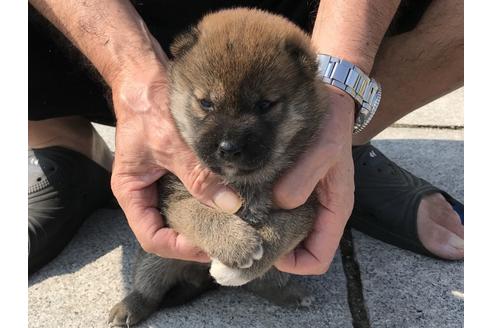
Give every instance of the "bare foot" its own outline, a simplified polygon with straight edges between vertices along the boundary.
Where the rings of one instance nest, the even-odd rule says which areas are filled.
[[[435,255],[443,259],[456,260],[463,259],[464,255],[464,227],[461,223],[460,218],[440,192],[424,197],[419,205],[417,217],[417,229],[419,238],[426,249]]]

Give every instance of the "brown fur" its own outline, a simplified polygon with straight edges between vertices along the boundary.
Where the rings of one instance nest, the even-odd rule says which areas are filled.
[[[171,50],[175,56],[171,71],[172,88],[171,97],[171,110],[181,135],[201,160],[224,179],[243,199],[243,206],[237,215],[221,213],[200,203],[191,196],[176,177],[169,174],[160,180],[161,208],[169,226],[188,237],[194,244],[203,249],[214,259],[210,272],[221,283],[234,285],[245,284],[248,289],[278,304],[307,305],[308,295],[288,279],[288,275],[273,268],[273,262],[301,242],[311,230],[316,212],[316,201],[314,195],[304,205],[292,210],[284,210],[273,207],[271,199],[272,186],[276,178],[289,167],[311,142],[327,109],[322,90],[324,86],[316,76],[316,60],[307,35],[285,19],[258,10],[234,9],[208,15],[194,28],[176,39]],[[208,273],[210,265],[160,258],[142,251],[137,262],[134,291],[111,310],[110,323],[117,325],[134,324],[153,312],[174,286],[179,285],[182,299],[194,297],[208,288],[213,283]],[[244,140],[239,160],[231,164],[223,159],[217,150],[220,141],[227,140]],[[202,98],[213,103],[213,111],[205,111],[199,103]],[[259,110],[258,103],[265,99],[272,102],[267,112]],[[230,269],[235,273],[234,279],[218,278]]]

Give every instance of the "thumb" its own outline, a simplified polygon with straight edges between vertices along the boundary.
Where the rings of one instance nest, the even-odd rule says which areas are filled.
[[[221,178],[212,172],[204,165],[200,162],[192,152],[187,150],[186,153],[179,157],[170,169],[183,183],[191,195],[206,205],[224,212],[233,214],[238,211],[242,204],[241,198],[230,188],[225,185]]]
[[[275,185],[273,191],[274,202],[281,207],[287,209],[292,209],[304,204],[313,191],[320,180],[326,173],[327,169],[332,165],[333,157],[328,155],[329,151],[323,146],[315,143],[309,150],[305,152],[292,168],[284,175],[283,175]]]

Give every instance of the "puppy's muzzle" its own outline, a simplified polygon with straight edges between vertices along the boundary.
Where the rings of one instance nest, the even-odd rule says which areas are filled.
[[[241,159],[244,146],[245,145],[241,143],[233,140],[225,140],[221,141],[218,147],[218,154],[220,158],[228,162],[233,162]]]

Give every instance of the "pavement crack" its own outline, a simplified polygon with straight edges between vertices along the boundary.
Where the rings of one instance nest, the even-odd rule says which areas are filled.
[[[422,124],[412,124],[396,123],[391,125],[392,128],[425,128],[429,129],[450,130],[463,130],[465,126],[461,125],[448,125],[444,126],[442,125]]]
[[[350,228],[346,228],[340,243],[340,248],[344,272],[346,277],[348,302],[352,318],[353,328],[370,328],[370,322],[363,294],[363,288],[360,273],[359,265],[356,259],[353,244],[352,232]]]

